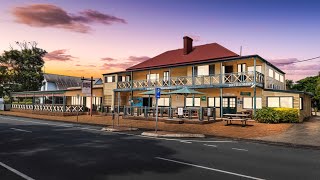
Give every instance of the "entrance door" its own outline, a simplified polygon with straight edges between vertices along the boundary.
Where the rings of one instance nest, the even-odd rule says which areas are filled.
[[[224,80],[225,83],[232,83],[233,80],[232,79],[233,76],[229,73],[233,73],[233,66],[224,66],[223,69],[224,67],[223,71],[225,71],[222,73],[225,73]]]
[[[223,97],[223,114],[236,114],[237,110],[236,103],[236,97]]]
[[[148,108],[148,102],[149,98],[143,98],[143,106],[147,106]],[[153,106],[152,105],[152,97],[150,97],[149,107]]]

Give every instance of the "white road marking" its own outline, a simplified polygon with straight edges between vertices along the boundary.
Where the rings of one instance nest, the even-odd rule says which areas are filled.
[[[185,141],[181,141],[179,142],[191,144],[193,142]]]
[[[190,166],[204,169],[218,172],[227,174],[236,176],[245,178],[249,179],[260,180],[264,180],[264,179],[251,176],[241,174],[228,171],[212,168],[199,165],[188,163],[180,161],[170,159],[159,157],[155,157],[156,159],[172,162],[179,164],[187,165]]]
[[[213,147],[217,147],[217,145],[204,144],[202,145]]]
[[[34,180],[34,179],[26,175],[11,167],[1,162],[0,161],[0,165],[5,168],[18,175],[23,178],[27,180]]]
[[[32,133],[32,131],[25,130],[16,128],[9,128],[16,131],[27,132]]]
[[[232,148],[233,150],[244,151],[249,151],[246,149],[242,149],[236,148]]]
[[[1,117],[4,119],[19,121],[30,123],[48,125],[60,127],[78,128],[79,129],[90,130],[94,131],[111,133],[128,135],[129,136],[134,136],[146,138],[153,139],[158,139],[170,141],[182,141],[181,139],[165,138],[158,137],[154,137],[139,135],[132,134],[119,132],[111,132],[94,129],[81,127],[76,127],[72,125],[64,125],[52,123],[39,122],[26,120],[21,120],[10,118],[5,118]],[[208,143],[237,143],[236,141],[224,140],[212,140],[214,141],[207,140],[203,141],[199,140],[182,140],[185,142],[191,142]],[[63,123],[65,122],[60,122]]]

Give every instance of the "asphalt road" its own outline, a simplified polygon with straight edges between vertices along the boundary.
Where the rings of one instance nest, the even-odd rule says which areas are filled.
[[[320,179],[320,150],[290,148],[249,142],[213,138],[191,139],[173,139],[142,137],[139,132],[121,133],[113,133],[100,131],[101,127],[74,124],[5,116],[0,116],[0,180],[32,179],[41,180],[62,180],[95,179],[99,180],[114,179],[159,179],[163,180],[168,179],[283,179]]]

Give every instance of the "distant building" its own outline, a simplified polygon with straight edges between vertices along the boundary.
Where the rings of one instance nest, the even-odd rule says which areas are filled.
[[[80,87],[82,82],[81,77],[70,76],[54,74],[45,73],[44,75],[44,79],[42,83],[41,91],[48,91],[61,90],[65,90],[71,87]],[[94,78],[94,85],[98,85],[102,84],[102,79],[100,78]]]

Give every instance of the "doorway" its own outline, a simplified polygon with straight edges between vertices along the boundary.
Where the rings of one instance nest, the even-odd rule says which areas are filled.
[[[143,106],[147,106],[148,108],[148,102],[149,98],[148,97],[144,97],[143,100]],[[150,97],[150,100],[149,107],[152,107],[152,97]]]
[[[223,109],[223,114],[236,114],[237,110],[237,105],[236,107],[237,102],[236,101],[236,97],[223,97],[223,103],[222,101]]]

